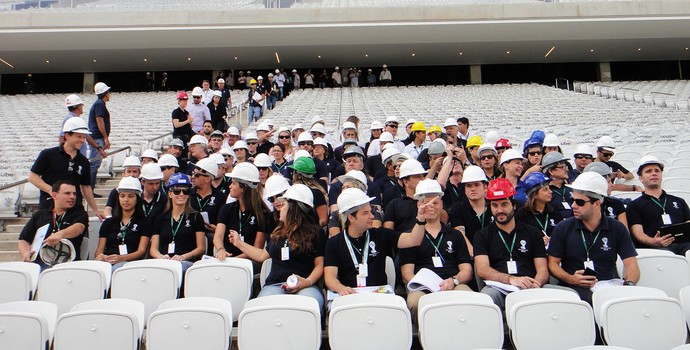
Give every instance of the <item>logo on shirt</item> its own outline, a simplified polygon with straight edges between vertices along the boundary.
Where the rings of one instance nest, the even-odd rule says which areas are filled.
[[[80,165],[77,170],[78,175],[82,175],[82,166]]]
[[[526,243],[527,244],[526,240],[520,240],[520,246],[519,251],[522,253],[526,253],[528,251],[526,247]]]
[[[255,216],[251,216],[249,224],[251,225],[255,225]]]
[[[550,219],[550,223],[552,227],[555,227],[556,225],[554,219]]]
[[[454,251],[452,245],[453,247],[453,242],[449,241],[447,241],[447,246],[448,246],[446,250],[447,252],[452,254]]]
[[[213,197],[211,197],[210,202],[207,204],[210,206],[215,206],[216,202],[215,204],[215,196]]]
[[[608,207],[607,209],[609,214],[608,215],[609,217],[614,218],[615,218],[615,215],[612,207]]]
[[[378,255],[378,251],[376,250],[376,246],[375,242],[371,241],[369,244],[370,251],[369,256],[371,257],[375,257]]]
[[[603,244],[601,248],[604,251],[609,251],[610,249],[610,247],[608,245],[608,238],[605,237],[601,239]]]
[[[679,206],[679,204],[678,203],[674,201],[673,204],[672,202],[674,208],[676,209],[680,209]]]
[[[185,225],[185,227],[191,227],[190,220],[186,220]]]
[[[138,230],[138,224],[134,224],[132,230],[130,231],[135,232]]]

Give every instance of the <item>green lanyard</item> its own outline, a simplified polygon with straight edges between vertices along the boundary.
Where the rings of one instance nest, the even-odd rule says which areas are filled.
[[[426,233],[425,236],[427,239],[431,244],[435,251],[435,256],[439,257],[443,263],[443,258],[439,250],[439,247],[442,241],[444,233],[441,233],[436,244],[435,245],[433,241],[430,234]]]
[[[131,223],[131,218],[130,220],[125,226],[121,221],[120,224],[120,232],[122,235],[122,244],[124,244],[125,239],[127,231],[128,231]]]
[[[597,231],[597,232],[592,243],[589,247],[589,249],[587,246],[584,234],[582,229],[580,229],[581,237],[582,237],[583,245],[586,251],[587,261],[590,261],[589,252],[596,242],[600,233],[600,231]]]
[[[666,214],[665,208],[667,201],[668,198],[666,197],[664,200],[664,201],[663,205],[653,197],[650,196],[650,199],[663,210],[663,214]]]
[[[546,234],[546,230],[548,226],[548,223],[549,217],[547,212],[544,222],[544,224],[541,223],[537,215],[535,214],[533,214],[535,219],[540,227],[541,227],[543,233]]]
[[[478,219],[482,228],[485,227],[484,224],[486,212],[486,208],[485,208],[481,215],[477,215],[477,219]]]
[[[143,207],[144,213],[146,217],[149,217],[152,210],[155,204],[155,200],[149,205],[148,206],[144,200],[143,203]]]
[[[515,232],[513,235],[513,240],[511,245],[509,248],[504,238],[501,230],[498,230],[499,236],[501,239],[504,245],[508,251],[510,255],[510,260],[513,261],[512,254],[513,250],[516,240],[517,235]]]
[[[181,225],[182,221],[184,221],[184,213],[182,213],[179,220],[176,228],[172,228],[174,227],[174,222],[171,214],[171,227],[173,239],[174,242],[176,235],[178,232]]]
[[[207,199],[209,200],[204,201],[206,202],[202,205],[201,199],[200,201],[198,194],[196,197],[199,207],[199,211],[202,212],[207,204],[208,204],[211,198]]]
[[[57,214],[55,214],[54,219],[54,232],[59,232],[62,224],[62,222],[66,213],[65,211],[58,219]]]

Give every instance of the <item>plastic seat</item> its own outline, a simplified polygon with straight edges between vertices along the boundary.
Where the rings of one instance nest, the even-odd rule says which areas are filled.
[[[627,199],[634,200],[640,197],[642,193],[635,191],[615,191],[611,193],[611,197],[613,197],[619,199]]]
[[[0,289],[0,303],[15,301],[31,300],[36,292],[38,281],[40,274],[40,265],[28,262],[5,262],[0,264],[0,281],[3,281],[3,285]]]
[[[680,290],[684,287],[690,286],[690,269],[688,261],[685,257],[676,255],[654,255],[644,256],[637,256],[638,263],[640,270],[640,279],[637,285],[639,286],[656,288],[662,290],[669,296],[678,299]]]
[[[506,296],[505,306],[506,323],[510,330],[514,327],[514,323],[512,319],[512,315],[511,308],[516,304],[523,302],[537,300],[568,300],[575,301],[580,300],[580,297],[575,293],[571,291],[561,289],[549,288],[537,288],[533,289],[527,289],[516,292],[510,293]]]
[[[677,190],[684,191],[690,191],[690,181],[688,178],[678,177],[668,177],[663,179],[662,183],[662,187],[668,192],[672,193]]]
[[[137,350],[140,346],[144,325],[144,305],[138,301],[126,299],[106,299],[81,303],[74,306],[71,311],[62,315],[57,321],[54,345],[54,350],[71,350],[110,349],[114,350],[125,349]]]
[[[272,259],[270,258],[265,260],[262,264],[261,270],[259,275],[260,287],[263,288],[265,284],[266,279],[270,273],[272,265]]]
[[[443,349],[448,349],[448,344],[452,343],[454,349],[501,348],[504,340],[504,334],[501,310],[492,301],[488,295],[474,292],[462,291],[446,291],[423,295],[420,299],[418,317],[419,340],[424,350]],[[456,339],[463,339],[458,343]]]
[[[233,258],[226,258],[223,262],[216,259],[208,259],[198,261],[186,271],[185,278],[184,295],[187,297],[214,297],[228,300],[232,305],[233,314],[232,315],[233,319],[237,319],[240,313],[251,296],[253,280],[253,268],[252,263],[249,259]]]
[[[73,306],[79,303],[92,300],[102,299],[106,297],[111,275],[111,264],[100,261],[75,261],[56,265],[52,268],[45,270],[40,274],[38,286],[38,290],[36,294],[36,300],[51,302],[58,306],[58,315],[70,311]]]
[[[161,303],[157,310],[148,317],[146,348],[150,350],[194,349],[217,350],[225,350],[229,348],[233,322],[232,315],[232,306],[230,302],[224,299],[208,297],[194,297],[171,300]]]
[[[58,311],[57,306],[51,303],[39,301],[17,301],[0,304],[0,336],[0,349],[45,350],[49,349],[53,338]]]
[[[329,317],[329,328],[328,332],[330,347],[334,350],[347,350],[351,349],[368,350],[389,350],[410,349],[412,341],[411,316],[404,299],[396,295],[373,293],[362,293],[342,296],[333,300]]]
[[[686,286],[680,290],[679,297],[679,299],[685,311],[685,315],[686,323],[689,329],[690,329],[690,286]]]
[[[298,295],[273,295],[250,300],[240,314],[238,321],[238,336],[237,341],[239,349],[248,350],[280,349],[287,350],[318,350],[321,345],[321,317],[318,303],[314,298]]]
[[[676,347],[670,350],[690,350],[690,344],[686,344],[684,345],[683,345]]]
[[[586,346],[578,347],[570,349],[571,350],[634,350],[634,349],[623,347],[614,346],[598,345],[593,345],[589,346]]]
[[[686,178],[690,181],[690,166],[669,166],[664,169],[664,176],[671,177],[677,177]]]
[[[145,305],[145,320],[154,311],[155,311],[162,302],[178,298],[181,282],[182,270],[180,261],[161,259],[152,259],[129,262],[114,272],[111,287],[111,297],[137,300],[141,302]]]

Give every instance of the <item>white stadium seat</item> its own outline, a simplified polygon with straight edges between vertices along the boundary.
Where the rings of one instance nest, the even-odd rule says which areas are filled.
[[[17,302],[0,303],[0,327],[3,331],[0,334],[0,348],[5,349],[40,350],[49,350],[54,334],[58,310],[57,306],[51,303],[39,301],[17,301]]]
[[[248,259],[234,258],[226,258],[223,262],[216,259],[207,259],[198,261],[186,271],[185,280],[184,292],[185,297],[213,297],[225,299],[231,302],[233,312],[232,317],[236,320],[251,296],[253,280],[253,268],[252,261]]]
[[[110,284],[111,268],[111,264],[99,261],[76,261],[59,264],[42,272],[39,278],[38,289],[35,300],[51,302],[58,306],[58,315],[70,311],[73,306],[79,303],[92,300],[103,299],[106,297],[107,291]]]
[[[0,264],[0,281],[4,282],[0,291],[0,303],[15,301],[31,300],[35,294],[40,274],[40,265],[28,262],[5,262]]]
[[[690,268],[688,264],[688,260],[683,256],[673,255],[666,255],[664,256],[658,255],[656,256],[638,256],[637,259],[640,270],[640,279],[638,283],[639,286],[657,288],[664,291],[669,296],[678,299],[680,290],[684,287],[690,286]]]

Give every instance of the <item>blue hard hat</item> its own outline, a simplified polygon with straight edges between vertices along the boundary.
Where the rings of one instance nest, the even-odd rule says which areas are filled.
[[[538,140],[539,143],[542,144],[545,138],[545,134],[544,131],[540,130],[537,130],[533,131],[529,138],[529,139],[533,139]]]
[[[541,148],[543,141],[538,140],[540,139],[532,138],[528,138],[524,143],[523,149],[523,153],[527,151],[530,147],[538,146]]]
[[[172,174],[168,182],[168,187],[171,188],[175,186],[180,187],[182,186],[187,187],[191,187],[192,185],[189,176],[183,173],[175,173],[173,174]]]
[[[532,172],[526,176],[523,182],[526,194],[530,193],[537,190],[542,187],[542,184],[547,183],[552,180],[541,172]]]

